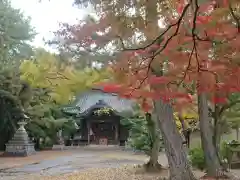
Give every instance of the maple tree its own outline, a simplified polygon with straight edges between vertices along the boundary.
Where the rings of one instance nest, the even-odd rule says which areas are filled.
[[[157,113],[159,117],[160,126],[163,136],[167,155],[169,162],[171,179],[194,179],[188,164],[185,153],[180,141],[180,137],[177,131],[173,115],[173,108],[180,113],[182,109],[192,105],[193,100],[190,94],[193,92],[198,94],[198,106],[203,149],[205,151],[207,167],[207,172],[209,176],[218,176],[221,169],[221,165],[217,156],[213,141],[208,137],[212,136],[211,126],[209,121],[208,108],[208,99],[215,105],[226,103],[228,94],[239,92],[239,40],[240,34],[239,5],[239,1],[235,0],[199,1],[200,0],[178,1],[138,1],[118,2],[111,3],[106,0],[101,1],[91,1],[101,17],[98,23],[82,24],[67,28],[68,32],[71,32],[71,38],[67,37],[68,42],[77,43],[83,46],[89,46],[93,44],[100,46],[105,46],[107,42],[111,43],[118,42],[115,49],[119,52],[115,63],[112,67],[115,73],[115,77],[117,83],[104,85],[105,91],[119,93],[122,97],[137,99],[142,105],[146,112],[150,112],[153,106],[157,109]],[[100,32],[97,38],[92,39],[92,32]],[[137,12],[131,16],[129,11],[132,7]],[[161,20],[164,27],[159,28],[157,21]],[[173,160],[172,155],[176,158],[177,162]],[[128,27],[128,31],[122,27]],[[136,32],[141,34],[139,38]],[[126,10],[125,15],[122,9]],[[171,148],[175,148],[174,152]],[[144,10],[139,10],[143,7]],[[157,4],[160,8],[156,7]]]

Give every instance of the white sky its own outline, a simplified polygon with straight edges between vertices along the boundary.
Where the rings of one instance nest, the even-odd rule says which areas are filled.
[[[39,3],[39,0],[11,0],[12,4],[13,7],[16,8],[21,9],[26,16],[30,16],[32,20],[32,25],[36,30],[38,34],[35,40],[34,39],[33,45],[47,48],[44,44],[43,38],[47,40],[51,38],[51,31],[54,31],[58,29],[58,24],[59,22],[63,22],[74,23],[77,19],[81,19],[86,15],[90,13],[92,11],[88,8],[87,10],[86,8],[81,10],[78,8],[72,6],[73,0],[41,0],[41,3]]]

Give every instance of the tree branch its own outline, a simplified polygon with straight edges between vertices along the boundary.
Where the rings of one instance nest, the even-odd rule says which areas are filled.
[[[233,18],[235,21],[238,29],[238,33],[240,33],[240,18],[235,15],[237,14],[235,14],[233,9],[230,3],[229,2],[229,7],[230,13]]]
[[[147,45],[142,47],[134,48],[126,48],[124,44],[123,40],[119,35],[118,37],[120,40],[123,50],[124,51],[131,51],[144,50],[151,46],[155,44],[160,40],[163,38],[164,38],[164,36],[172,27],[177,26],[177,28],[175,32],[165,43],[164,47],[159,50],[154,56],[155,56],[164,50],[167,45],[172,38],[177,35],[178,31],[180,27],[181,22],[187,11],[191,4],[191,2],[187,4],[184,8],[182,13],[177,22],[172,24],[167,28],[158,36],[150,43]]]
[[[225,110],[226,110],[232,107],[233,106],[234,106],[239,103],[240,103],[240,99],[237,100],[229,103],[230,104],[223,105],[219,111],[220,116]]]

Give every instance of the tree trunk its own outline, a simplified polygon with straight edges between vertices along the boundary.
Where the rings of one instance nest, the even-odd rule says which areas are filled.
[[[191,128],[190,130],[187,126],[186,128],[186,123],[182,115],[180,114],[179,113],[178,117],[181,123],[182,129],[182,130],[186,144],[189,149],[190,145],[190,140]]]
[[[206,94],[203,93],[198,96],[198,105],[199,117],[200,125],[201,139],[202,147],[204,151],[205,160],[206,164],[207,175],[211,177],[217,177],[221,175],[222,169],[218,156],[217,151],[214,145],[213,138],[213,131],[212,124],[209,117],[208,112],[208,106]]]
[[[159,151],[160,145],[159,140],[158,142],[157,140],[153,142],[153,145],[149,155],[149,160],[146,165],[146,170],[150,172],[160,171],[162,168],[161,163],[160,165],[158,161]]]
[[[215,147],[218,153],[220,149],[221,137],[221,124],[219,118],[217,121],[216,119],[217,123],[214,125],[213,129],[214,127],[213,142]],[[213,120],[215,121],[215,119]]]
[[[149,157],[150,157],[149,161],[146,165],[146,170],[149,171],[158,171],[162,169],[162,167],[159,163],[158,160],[160,145],[160,141],[159,134],[157,132],[158,127],[156,125],[156,119],[152,117],[150,113],[146,113],[147,126],[149,134],[151,138],[151,149],[149,153]]]
[[[219,112],[219,108],[216,104],[215,107],[215,109],[212,115],[214,122],[213,131],[214,129],[213,133],[214,131],[213,138],[213,143],[215,147],[218,154],[219,154],[220,150],[221,136],[222,135],[221,131],[222,133],[221,128],[221,118]]]
[[[35,148],[36,150],[40,150],[40,140],[41,139],[37,138],[35,140],[36,144],[35,142]]]
[[[170,179],[173,180],[194,180],[196,179],[193,173],[190,165],[187,158],[186,150],[182,142],[182,139],[177,129],[177,127],[174,119],[172,106],[170,104],[164,103],[160,100],[156,101],[155,102],[156,114],[159,120],[159,124],[163,139],[166,151],[166,154],[168,159],[170,174]]]
[[[238,142],[239,139],[239,127],[237,127],[236,130],[236,138]]]

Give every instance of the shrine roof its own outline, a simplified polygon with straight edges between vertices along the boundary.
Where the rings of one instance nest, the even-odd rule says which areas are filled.
[[[114,112],[118,113],[119,114],[126,112],[133,112],[133,107],[135,103],[133,101],[119,97],[117,94],[103,92],[101,89],[92,89],[83,93],[76,97],[75,101],[67,106],[64,107],[63,110],[66,113],[74,115],[83,115],[94,109],[106,108],[110,108],[114,110]]]

